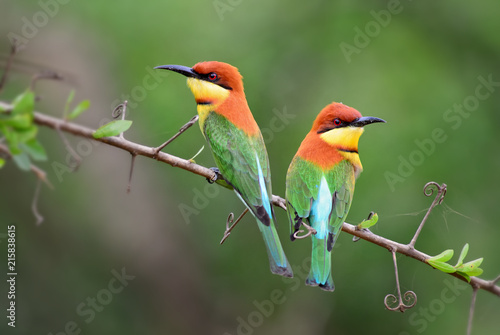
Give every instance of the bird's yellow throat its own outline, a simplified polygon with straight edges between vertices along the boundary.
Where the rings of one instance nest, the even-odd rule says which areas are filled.
[[[212,111],[226,99],[229,95],[230,91],[216,84],[207,81],[194,78],[187,78],[187,84],[193,94],[197,103],[197,111],[199,115],[199,121],[200,127],[202,127],[209,112]]]
[[[326,142],[330,145],[337,148],[340,154],[346,158],[354,166],[356,170],[356,174],[362,171],[362,166],[358,152],[357,154],[359,139],[365,129],[361,127],[343,127],[341,128],[335,128],[321,134],[320,133],[320,138]]]

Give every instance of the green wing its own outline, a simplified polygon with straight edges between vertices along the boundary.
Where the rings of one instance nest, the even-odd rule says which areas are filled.
[[[227,183],[231,185],[236,191],[258,219],[268,226],[271,220],[274,216],[272,207],[270,203],[272,193],[271,186],[271,177],[267,153],[264,142],[260,133],[256,136],[251,137],[247,135],[224,117],[212,111],[207,117],[203,126],[203,132],[211,148],[216,164]],[[260,166],[262,179],[259,181],[259,166]]]
[[[309,220],[313,203],[317,199],[322,177],[324,176],[326,180],[332,196],[332,210],[330,214],[329,225],[328,229],[334,239],[338,236],[338,233],[349,211],[353,193],[355,179],[352,165],[346,161],[341,162],[328,171],[324,171],[313,163],[296,156],[291,162],[287,175],[286,186],[287,211],[291,227],[292,241],[293,235],[300,227],[302,220]],[[330,251],[333,246],[334,240],[329,245]]]

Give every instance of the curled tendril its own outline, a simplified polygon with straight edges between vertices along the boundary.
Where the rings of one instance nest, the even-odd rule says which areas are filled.
[[[223,244],[226,239],[228,238],[231,233],[231,232],[236,225],[244,216],[248,211],[247,207],[238,218],[234,222],[234,213],[230,212],[226,221],[226,229],[223,236],[222,241],[221,239],[220,244]]]
[[[385,307],[389,310],[394,311],[398,310],[402,312],[415,306],[416,302],[417,302],[417,298],[416,294],[412,291],[407,291],[403,296],[399,298],[392,294],[385,295],[384,303]]]
[[[447,191],[447,185],[445,184],[439,185],[438,183],[431,181],[426,184],[423,189],[424,195],[428,197],[432,196],[436,190],[438,192],[439,200],[438,204],[441,204],[444,199],[445,195]]]
[[[316,234],[317,232],[315,229],[303,222],[302,221],[302,225],[309,231],[304,235],[297,235],[304,232],[304,230],[299,230],[294,233],[293,236],[296,239],[303,239],[313,234]]]
[[[116,119],[123,115],[126,111],[126,109],[128,102],[126,99],[123,103],[121,103],[114,108],[112,112],[112,116],[115,120]]]
[[[227,219],[226,224],[226,229],[229,229],[230,225],[234,222],[234,213],[232,212],[230,212]]]

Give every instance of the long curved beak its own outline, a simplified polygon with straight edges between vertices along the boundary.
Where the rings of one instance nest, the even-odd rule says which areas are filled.
[[[350,123],[349,126],[358,127],[363,127],[366,125],[379,122],[386,123],[386,121],[382,119],[375,117],[363,117],[359,118]]]
[[[180,65],[161,65],[163,66],[158,66],[153,69],[163,69],[173,71],[181,74],[187,77],[200,78],[200,75],[192,69],[192,68]]]

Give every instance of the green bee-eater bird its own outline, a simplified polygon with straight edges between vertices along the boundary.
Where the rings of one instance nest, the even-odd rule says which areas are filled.
[[[363,130],[363,126],[373,123],[386,121],[373,117],[364,117],[356,110],[341,103],[332,103],[324,108],[319,114],[313,124],[312,128],[301,144],[289,167],[286,179],[286,190],[287,210],[292,229],[291,239],[293,240],[302,223],[308,223],[317,233],[312,235],[312,251],[310,272],[306,280],[306,285],[319,286],[324,290],[333,291],[334,285],[331,273],[331,251],[343,225],[350,208],[354,190],[355,180],[363,169],[358,154],[358,142]]]
[[[248,106],[243,87],[242,77],[236,68],[226,63],[212,61],[199,63],[191,67],[176,65],[168,65],[156,67],[177,72],[187,77],[187,84],[195,97],[201,131],[208,142],[217,166],[226,183],[230,185],[256,219],[265,242],[272,272],[287,277],[293,277],[292,270],[284,252],[274,224],[275,218],[273,207],[270,200],[272,196],[271,183],[271,173],[266,148],[259,128]]]

